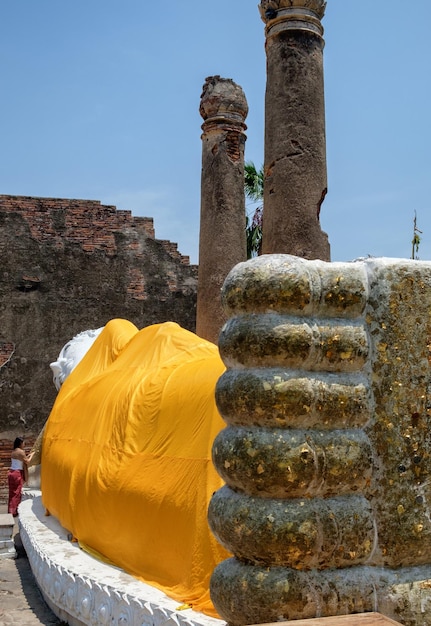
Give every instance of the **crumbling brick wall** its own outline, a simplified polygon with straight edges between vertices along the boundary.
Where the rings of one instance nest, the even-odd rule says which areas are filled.
[[[38,433],[48,415],[56,394],[49,365],[56,358],[61,347],[74,335],[84,330],[104,326],[109,319],[117,317],[126,318],[140,328],[150,324],[171,320],[190,330],[194,330],[197,286],[197,266],[190,265],[189,258],[179,254],[176,244],[156,239],[152,218],[133,217],[131,213],[91,200],[40,198],[0,195],[0,252],[2,260],[0,271],[0,438],[11,442],[15,436],[32,436]]]

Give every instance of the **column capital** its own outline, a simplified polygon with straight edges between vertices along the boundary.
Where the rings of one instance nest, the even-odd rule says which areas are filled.
[[[205,124],[216,122],[223,123],[239,124],[245,128],[244,121],[248,113],[248,106],[246,98],[242,88],[231,79],[222,78],[219,76],[206,77],[202,92],[199,110]]]
[[[261,0],[259,9],[262,19],[266,25],[266,36],[272,35],[284,30],[305,30],[313,32],[319,35],[323,35],[323,28],[320,20],[323,18],[326,6],[326,0]]]

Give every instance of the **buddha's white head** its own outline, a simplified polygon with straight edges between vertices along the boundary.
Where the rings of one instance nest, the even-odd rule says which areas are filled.
[[[62,384],[76,366],[82,359],[88,351],[100,333],[103,329],[103,327],[97,329],[84,331],[80,333],[64,345],[59,354],[57,361],[50,364],[50,367],[53,372],[53,381],[58,391]]]

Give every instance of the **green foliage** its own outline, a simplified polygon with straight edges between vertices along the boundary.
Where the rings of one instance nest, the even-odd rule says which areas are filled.
[[[258,171],[253,162],[249,161],[245,163],[244,170],[244,184],[246,197],[253,201],[263,201],[263,188],[264,180],[263,165]]]
[[[257,171],[255,164],[249,161],[245,163],[244,170],[244,186],[246,198],[254,202],[260,202],[259,206],[255,208],[251,218],[247,213],[246,220],[247,259],[257,256],[261,253],[262,234],[263,198],[263,189],[264,179],[263,166]]]
[[[414,228],[413,229],[412,250],[412,254],[411,258],[414,259],[419,259],[418,255],[419,247],[421,240],[419,234],[422,234],[422,231],[418,229],[417,224],[417,220],[416,211],[415,211],[413,224]]]

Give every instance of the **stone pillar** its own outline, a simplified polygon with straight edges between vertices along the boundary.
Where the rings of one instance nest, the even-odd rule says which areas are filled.
[[[320,21],[324,14],[326,2],[322,0],[261,0],[260,11],[266,26],[267,79],[265,105],[264,209],[262,247],[262,253],[286,253],[309,259],[330,260],[330,249],[327,236],[321,229],[319,217],[321,206],[327,191],[326,149],[323,68],[323,28]]]
[[[221,303],[221,289],[224,279],[233,266],[246,259],[245,207],[244,178],[245,119],[248,112],[248,105],[242,89],[231,80],[215,76],[206,78],[200,104],[200,113],[203,119],[202,150],[201,204],[196,332],[200,336],[215,343],[225,319]]]
[[[237,265],[228,275],[221,294],[230,317],[219,337],[219,350],[227,369],[216,385],[217,407],[228,425],[214,440],[213,461],[226,486],[215,493],[209,506],[209,523],[217,538],[235,557],[218,564],[211,579],[211,597],[220,615],[232,626],[377,611],[407,626],[431,626],[431,262],[372,258],[352,263],[328,263],[285,255],[265,255]]]

